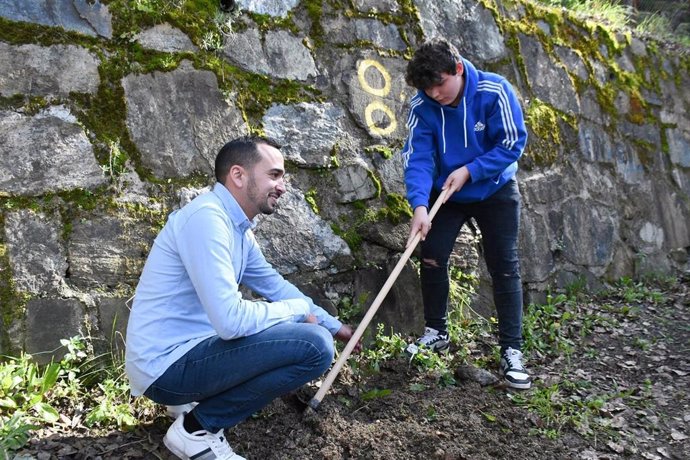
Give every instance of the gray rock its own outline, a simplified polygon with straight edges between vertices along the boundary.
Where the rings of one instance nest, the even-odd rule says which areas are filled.
[[[232,62],[249,71],[286,79],[305,80],[318,75],[314,60],[309,51],[299,38],[283,30],[269,31],[264,38],[263,44],[258,30],[251,28],[240,34],[231,34],[226,37],[223,49],[224,55]]]
[[[647,54],[646,46],[644,42],[637,37],[633,37],[631,41],[630,47],[631,51],[634,55],[639,57],[644,56]]]
[[[519,239],[521,274],[524,283],[535,283],[545,281],[555,268],[554,252],[558,251],[557,243],[552,240],[546,220],[543,216],[535,212],[524,210],[521,215],[521,226]]]
[[[269,15],[275,17],[285,17],[293,9],[294,9],[300,0],[237,0],[237,5],[240,9],[253,12],[253,13]]]
[[[393,24],[386,25],[375,19],[358,19],[354,21],[355,39],[360,40],[369,41],[378,47],[402,51],[406,49],[406,45],[400,36],[397,27]]]
[[[184,187],[179,190],[177,194],[179,201],[178,209],[183,207],[194,199],[198,196],[211,191],[213,187],[209,186],[204,188],[199,189],[195,189]]]
[[[385,333],[396,332],[405,335],[415,335],[421,333],[424,327],[423,307],[417,271],[413,264],[408,261],[384,298],[366,331],[363,339],[365,343],[370,343],[373,339],[379,324],[383,324]],[[369,310],[397,263],[399,259],[395,257],[385,261],[384,268],[365,268],[356,272],[353,290],[353,298],[363,306],[362,315]]]
[[[573,264],[588,267],[604,267],[612,260],[614,237],[618,229],[618,221],[613,210],[579,198],[564,202],[561,208],[563,215],[562,239],[564,256]]]
[[[229,104],[219,90],[215,75],[208,71],[196,71],[185,60],[176,71],[168,72],[155,72],[143,75],[129,75],[122,80],[127,106],[127,125],[134,141],[141,153],[141,162],[157,176],[163,178],[185,176],[197,171],[211,174],[217,151],[230,139],[247,133],[248,129],[239,110]]]
[[[59,216],[49,216],[29,210],[20,210],[6,214],[5,219],[5,239],[7,246],[10,263],[16,290],[33,294],[55,293],[60,283],[64,278],[68,268],[66,252],[60,240],[62,228]]]
[[[125,346],[126,331],[130,310],[127,304],[127,299],[120,297],[115,298],[102,298],[97,302],[99,321],[99,328],[103,338],[107,345],[107,350],[116,353],[124,354]]]
[[[674,164],[684,168],[690,168],[690,130],[678,128],[668,128],[666,131],[666,136],[668,141],[669,151],[669,157]]]
[[[614,137],[614,148],[613,152],[615,157],[616,172],[626,184],[638,185],[647,180],[644,168],[634,147],[629,143]]]
[[[567,70],[575,75],[583,81],[587,81],[589,74],[581,56],[573,49],[562,46],[554,46],[554,50],[556,54],[567,69]]]
[[[268,261],[274,265],[279,272],[285,275],[297,272],[310,272],[327,269],[333,265],[338,266],[347,266],[352,263],[352,256],[349,247],[341,238],[334,234],[330,226],[312,211],[299,190],[290,188],[286,194],[279,200],[279,207],[271,217],[260,217],[260,222],[255,232],[256,237]]]
[[[442,0],[433,2],[421,0],[413,0],[420,14],[420,24],[426,38],[444,37],[456,46],[462,55],[477,64],[499,60],[505,56],[507,52],[502,35],[491,13],[479,2],[468,0]]]
[[[302,43],[302,39],[294,36],[285,30],[280,30],[276,31],[270,31],[266,34],[264,42],[266,57],[274,77],[299,80],[306,80],[310,77],[316,77],[318,74],[313,58],[306,46]]]
[[[625,119],[619,121],[618,126],[618,132],[623,136],[633,141],[640,140],[645,141],[648,145],[661,146],[661,136],[659,127],[655,124],[651,123],[633,123]]]
[[[97,0],[95,2],[86,0],[35,0],[31,1],[21,0],[3,0],[0,4],[0,16],[12,20],[61,27],[68,30],[92,36],[101,36],[109,39],[112,38],[112,17],[107,6],[102,4]]]
[[[400,10],[400,6],[396,0],[354,0],[354,5],[357,10],[364,12],[389,13],[396,13]]]
[[[551,26],[546,22],[542,20],[538,20],[536,25],[543,33],[547,35],[551,35]]]
[[[492,385],[498,382],[498,378],[492,373],[488,371],[469,364],[458,365],[455,371],[455,376],[461,381],[469,381],[478,383],[482,386]]]
[[[601,125],[607,125],[610,119],[609,115],[603,111],[597,99],[597,95],[595,90],[591,88],[587,88],[581,95],[581,114],[580,114],[583,119],[593,121]]]
[[[322,104],[301,103],[292,106],[280,105],[271,106],[262,119],[265,133],[279,142],[282,146],[281,150],[287,159],[305,167],[323,168],[331,165],[334,149],[337,144],[347,137],[341,122],[346,115],[343,109],[330,103]]]
[[[339,199],[340,203],[350,203],[359,200],[366,200],[375,197],[377,193],[377,189],[370,176],[371,173],[364,162],[359,162],[338,168],[334,173],[338,187]]]
[[[69,238],[68,249],[70,268],[70,282],[80,288],[86,289],[107,288],[112,289],[124,284],[135,286],[155,235],[150,225],[142,220],[136,220],[123,216],[111,216],[93,216],[88,220],[77,219],[72,222],[72,232]]]
[[[0,194],[38,195],[50,192],[70,190],[78,188],[92,189],[107,182],[102,170],[95,159],[93,149],[82,128],[73,121],[66,109],[57,108],[52,111],[48,110],[31,117],[8,111],[0,111]]]
[[[386,159],[375,152],[373,162],[376,170],[381,178],[383,189],[388,193],[394,193],[402,196],[406,196],[406,188],[404,180],[404,171],[402,157],[399,152],[396,151],[391,158]]]
[[[636,223],[641,230],[644,220],[648,220],[653,226],[662,228],[663,238],[663,246],[656,245],[654,252],[666,258],[666,249],[690,247],[690,227],[688,223],[690,219],[690,203],[675,191],[675,187],[660,181],[652,182],[652,191],[645,196],[655,196],[655,201],[653,208],[654,212],[648,212],[646,216],[642,216]]]
[[[571,191],[569,188],[569,182],[562,171],[552,169],[543,173],[539,172],[531,173],[526,177],[520,179],[520,189],[524,203],[527,207],[534,208],[544,204],[550,207],[564,199]]]
[[[163,23],[141,32],[133,38],[144,47],[163,52],[196,52],[198,49],[183,32],[167,23]]]
[[[607,84],[610,79],[610,75],[607,66],[603,63],[599,61],[593,59],[589,62],[592,67],[594,74],[594,78],[597,83],[601,85]]]
[[[365,129],[373,139],[402,140],[407,134],[407,128],[405,124],[407,117],[407,100],[415,91],[404,82],[404,70],[407,63],[401,59],[382,58],[372,53],[364,53],[357,58],[353,69],[343,73],[343,81],[346,85],[349,98],[349,109],[358,124]]]
[[[531,63],[527,67],[527,72],[530,85],[537,97],[564,112],[574,114],[580,114],[580,109],[577,94],[568,74],[563,67],[554,63],[549,55],[545,53],[541,44],[536,39],[519,33],[520,46],[525,62]]]
[[[29,300],[26,310],[26,340],[25,349],[38,363],[47,364],[52,360],[59,361],[66,355],[67,349],[61,345],[60,340],[84,335],[84,326],[85,314],[83,305],[77,299],[43,298]]]
[[[326,39],[332,43],[341,44],[349,44],[358,41],[367,41],[380,48],[393,49],[400,51],[405,50],[407,46],[401,37],[396,26],[392,24],[387,25],[376,19],[362,19],[350,20],[342,15],[334,18],[328,18],[323,20],[323,28],[328,31]]]
[[[226,36],[223,51],[224,55],[231,61],[241,67],[254,73],[259,73],[267,75],[271,73],[271,69],[267,60],[260,34],[258,29],[250,28],[241,33],[234,33]]]
[[[99,61],[97,57],[82,47],[71,45],[56,45],[45,47],[34,45],[26,45],[14,46],[0,42],[0,96],[11,96],[17,94],[66,97],[71,93],[88,93],[92,94],[96,92],[100,81],[98,71]]]
[[[633,62],[629,54],[624,51],[621,55],[616,57],[616,62],[620,68],[624,71],[632,73],[636,72]]]
[[[579,151],[587,160],[596,162],[613,164],[614,158],[614,147],[612,139],[608,135],[605,129],[601,125],[585,122],[580,122],[579,139]]]

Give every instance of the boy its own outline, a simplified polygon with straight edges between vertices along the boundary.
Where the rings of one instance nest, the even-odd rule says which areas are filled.
[[[407,245],[411,243],[417,232],[421,232],[421,284],[426,326],[424,334],[407,349],[414,353],[420,344],[439,353],[449,347],[446,321],[449,287],[448,262],[456,238],[463,224],[473,217],[481,231],[484,257],[493,282],[493,292],[498,319],[500,354],[500,373],[510,388],[529,389],[532,381],[522,363],[522,292],[517,246],[520,209],[520,196],[516,179],[517,161],[524,151],[527,135],[522,112],[514,91],[505,78],[495,74],[478,70],[468,61],[462,58],[455,47],[442,38],[422,44],[407,66],[406,82],[420,91],[411,99],[408,121],[409,136],[402,151],[408,200],[414,211]],[[444,189],[450,189],[446,202],[439,210],[432,226],[428,217],[428,208]]]

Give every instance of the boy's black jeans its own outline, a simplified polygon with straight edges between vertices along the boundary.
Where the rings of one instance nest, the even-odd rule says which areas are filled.
[[[421,246],[421,284],[426,326],[442,331],[446,331],[447,308],[449,293],[449,283],[448,262],[456,239],[463,224],[470,218],[474,218],[481,232],[484,257],[492,280],[495,307],[496,305],[501,350],[511,347],[520,350],[522,343],[522,319],[523,307],[522,288],[518,255],[518,236],[521,200],[517,181],[513,178],[492,196],[481,202],[469,203],[460,203],[446,202],[439,210],[434,219],[430,230]],[[430,202],[434,202],[437,196],[432,195]]]

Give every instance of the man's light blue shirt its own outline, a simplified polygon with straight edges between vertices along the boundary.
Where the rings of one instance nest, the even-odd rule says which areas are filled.
[[[247,218],[240,206],[225,186],[217,182],[211,192],[201,195],[179,210],[171,213],[165,226],[155,240],[138,283],[127,329],[126,368],[133,396],[139,396],[175,362],[201,341],[216,335],[226,340],[252,335],[281,322],[303,322],[310,312],[315,315],[319,323],[334,335],[343,325],[287,281],[265,260],[252,231],[255,224]],[[239,289],[240,282],[267,301],[244,300]]]

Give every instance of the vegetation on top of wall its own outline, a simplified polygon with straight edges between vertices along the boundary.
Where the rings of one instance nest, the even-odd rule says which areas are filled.
[[[656,112],[647,102],[643,94],[644,88],[661,94],[661,80],[673,80],[679,89],[682,82],[681,73],[689,68],[690,56],[682,55],[674,62],[665,63],[675,69],[670,75],[659,61],[664,58],[660,56],[658,43],[648,38],[644,42],[647,49],[645,54],[628,53],[635,70],[631,71],[622,68],[618,58],[628,58],[623,56],[633,40],[631,30],[626,28],[625,11],[616,5],[610,8],[608,2],[599,0],[584,2],[562,1],[558,0],[534,2],[528,0],[504,1],[516,9],[521,5],[526,13],[520,18],[500,14],[494,0],[482,0],[483,4],[492,12],[516,63],[523,81],[529,82],[518,38],[519,33],[536,38],[542,45],[544,50],[556,63],[560,61],[554,50],[554,45],[567,47],[580,56],[589,76],[585,81],[578,76],[570,73],[575,89],[580,94],[592,88],[603,112],[609,115],[610,128],[614,128],[621,120],[640,125],[647,123],[659,126],[662,141],[661,150],[668,151],[664,130]],[[552,146],[559,142],[558,118],[576,127],[576,120],[558,115],[541,103],[528,107],[527,122],[536,135],[530,141],[530,151],[537,164],[551,164],[555,159],[556,152]],[[632,144],[647,146],[640,155],[641,159],[650,158],[648,141],[632,138]],[[620,113],[620,108],[615,102],[621,97],[626,97],[629,102],[624,113]],[[601,71],[596,65],[605,69],[608,79],[600,82],[597,77]],[[588,7],[568,9],[559,6],[573,7],[573,3],[586,3]],[[549,28],[537,27],[537,21],[543,21]],[[598,15],[596,20],[592,14]]]

